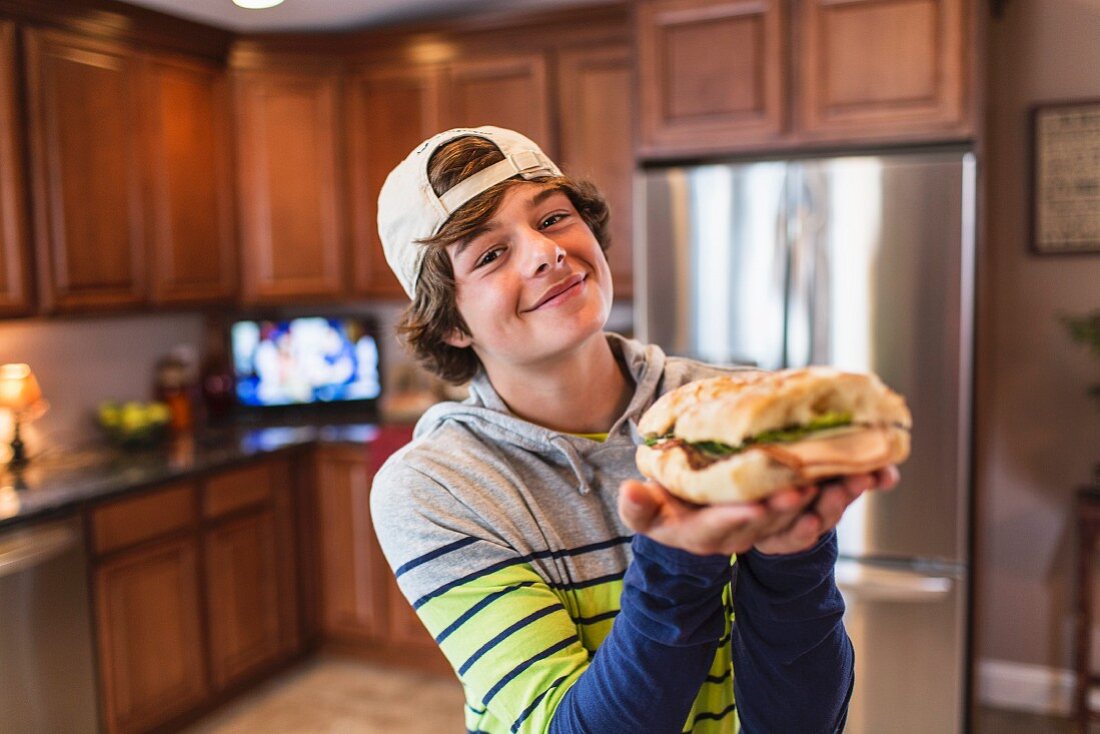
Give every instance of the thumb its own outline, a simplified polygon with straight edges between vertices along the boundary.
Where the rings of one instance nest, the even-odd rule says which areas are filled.
[[[660,503],[646,483],[634,479],[621,482],[618,501],[619,514],[627,526],[637,532],[645,532],[653,525],[660,508]]]

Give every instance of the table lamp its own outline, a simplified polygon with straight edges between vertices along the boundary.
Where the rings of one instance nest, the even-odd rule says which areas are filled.
[[[42,393],[33,373],[28,364],[0,364],[0,408],[12,411],[14,428],[11,444],[12,453],[9,465],[15,467],[23,466],[27,461],[25,449],[20,433],[21,422],[28,419],[28,415],[33,409],[39,416],[45,409],[46,403],[42,398]]]

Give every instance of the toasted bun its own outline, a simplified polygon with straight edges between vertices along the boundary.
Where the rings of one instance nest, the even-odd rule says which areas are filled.
[[[776,372],[752,372],[692,382],[664,395],[643,415],[638,428],[643,435],[672,435],[687,442],[715,441],[738,447],[745,439],[767,431],[805,424],[827,412],[851,412],[853,426],[819,432],[796,442],[759,445],[715,461],[693,464],[691,450],[674,442],[662,447],[639,446],[635,455],[639,471],[681,497],[700,504],[758,500],[784,487],[808,483],[835,476],[873,471],[905,460],[909,455],[911,417],[902,397],[888,388],[874,375],[847,373],[822,366]]]
[[[875,375],[843,372],[827,367],[808,367],[774,372],[750,372],[696,381],[673,390],[658,399],[643,416],[637,427],[643,436],[672,434],[687,441],[716,441],[738,447],[748,438],[766,431],[805,424],[826,412],[851,412],[853,423],[897,425],[907,428],[911,427],[911,417],[903,398],[884,385]]]

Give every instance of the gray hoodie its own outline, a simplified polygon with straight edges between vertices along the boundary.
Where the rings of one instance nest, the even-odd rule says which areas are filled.
[[[660,349],[608,333],[609,345],[636,385],[634,395],[603,443],[551,430],[513,416],[482,372],[473,380],[467,401],[437,404],[418,421],[413,442],[392,456],[375,476],[370,504],[377,536],[401,588],[456,669],[468,694],[467,725],[471,731],[540,731],[540,716],[550,717],[557,700],[547,685],[549,676],[568,682],[578,676],[608,633],[618,608],[623,576],[631,560],[630,532],[616,513],[618,486],[626,478],[640,478],[634,463],[638,418],[660,395],[684,383],[730,371],[666,355]],[[729,646],[720,649],[710,673],[727,684],[702,689],[696,706],[713,712],[731,704]],[[528,646],[539,661],[521,670],[513,666],[528,655],[516,645]],[[500,646],[502,630],[524,630]]]

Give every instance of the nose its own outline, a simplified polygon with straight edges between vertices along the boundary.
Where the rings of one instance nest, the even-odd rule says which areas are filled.
[[[553,239],[536,230],[532,230],[527,238],[526,246],[528,253],[526,270],[532,276],[541,275],[551,271],[564,262],[566,253],[562,247]]]

